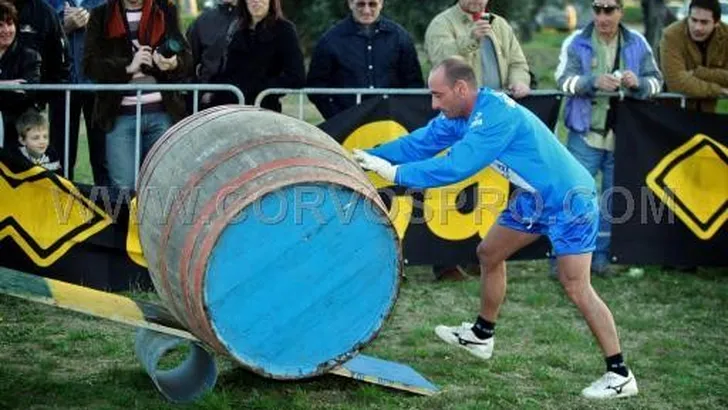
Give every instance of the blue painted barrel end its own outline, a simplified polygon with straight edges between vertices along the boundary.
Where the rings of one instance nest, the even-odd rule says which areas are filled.
[[[382,211],[360,193],[341,185],[322,183],[303,183],[289,186],[268,193],[247,207],[225,227],[208,259],[203,288],[204,303],[216,337],[237,361],[260,374],[279,379],[295,379],[322,374],[375,337],[391,310],[396,299],[400,273],[400,251],[396,234]]]

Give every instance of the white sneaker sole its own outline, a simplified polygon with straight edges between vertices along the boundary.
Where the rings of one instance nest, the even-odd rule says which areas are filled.
[[[439,325],[435,328],[435,332],[438,337],[442,340],[448,344],[458,347],[465,350],[474,356],[484,360],[489,360],[492,356],[492,350],[489,352],[485,352],[479,349],[473,349],[459,343],[458,338],[454,335],[448,326]]]
[[[582,398],[583,397],[590,400],[607,400],[624,398],[638,395],[639,391],[640,390],[634,390],[632,391],[624,392],[611,396],[587,396],[582,394]]]

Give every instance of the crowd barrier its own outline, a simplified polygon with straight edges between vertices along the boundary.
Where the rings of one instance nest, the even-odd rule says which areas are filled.
[[[298,111],[297,118],[304,119],[304,113],[305,97],[312,95],[355,95],[357,105],[360,104],[364,95],[380,95],[386,98],[391,95],[430,95],[430,89],[374,88],[303,88],[299,89],[283,88],[271,88],[263,91],[255,98],[254,105],[259,108],[263,100],[266,96],[283,94],[290,95],[297,95],[297,101]],[[652,97],[655,99],[679,99],[681,108],[685,108],[688,97],[682,94],[674,93],[662,93]],[[532,90],[529,95],[536,96],[552,96],[563,97],[569,95],[561,91],[560,90]],[[622,91],[617,92],[599,92],[596,96],[617,97],[622,101],[627,95]]]
[[[239,104],[245,104],[245,99],[241,90],[235,86],[226,84],[0,84],[0,91],[60,91],[65,93],[64,115],[65,121],[64,138],[63,169],[64,177],[68,178],[69,172],[70,105],[72,91],[90,91],[94,92],[101,91],[135,91],[138,98],[143,92],[180,91],[193,91],[193,113],[198,112],[199,98],[199,92],[224,91],[233,93],[237,97]],[[140,165],[141,104],[137,98],[136,108],[135,161],[135,185],[138,178],[138,172]],[[0,127],[0,134],[3,128]]]
[[[217,91],[227,91],[232,93],[237,97],[239,104],[245,104],[245,98],[241,90],[232,85],[225,84],[53,84],[0,84],[0,91],[60,91],[65,93],[65,118],[63,164],[63,173],[66,178],[69,174],[70,97],[72,91],[135,91],[139,97],[142,92],[157,91],[193,91],[193,103],[192,110],[195,114],[198,110],[200,92]],[[260,107],[264,98],[270,95],[278,94],[297,95],[297,119],[304,119],[304,107],[306,103],[306,97],[313,94],[326,95],[355,95],[357,104],[361,103],[363,95],[380,95],[386,98],[391,95],[429,95],[430,91],[426,89],[378,88],[304,88],[300,89],[280,88],[270,88],[261,92],[254,101],[255,107]],[[140,140],[141,124],[140,120],[141,104],[137,102],[136,107],[137,116],[136,131],[135,182],[138,178],[138,170],[140,166]],[[679,99],[681,108],[685,108],[688,97],[682,94],[672,93],[662,93],[653,97],[653,99]],[[556,96],[560,98],[568,95],[558,90],[532,90],[530,95],[537,96]],[[599,92],[598,96],[625,98],[625,94],[621,92],[605,93]]]

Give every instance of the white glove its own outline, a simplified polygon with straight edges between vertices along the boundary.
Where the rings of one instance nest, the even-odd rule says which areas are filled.
[[[373,171],[386,180],[394,182],[397,170],[397,166],[394,166],[384,159],[371,155],[361,150],[355,149],[353,152],[353,156],[355,160],[363,169]]]

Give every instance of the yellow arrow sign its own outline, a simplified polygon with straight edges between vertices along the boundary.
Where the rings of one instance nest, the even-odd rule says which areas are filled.
[[[51,174],[42,167],[35,167],[20,173],[14,173],[0,162],[0,236],[0,240],[9,237],[14,240],[31,260],[38,266],[47,267],[55,262],[76,244],[84,241],[112,223],[112,219],[92,202],[81,194],[72,183],[60,177]]]

